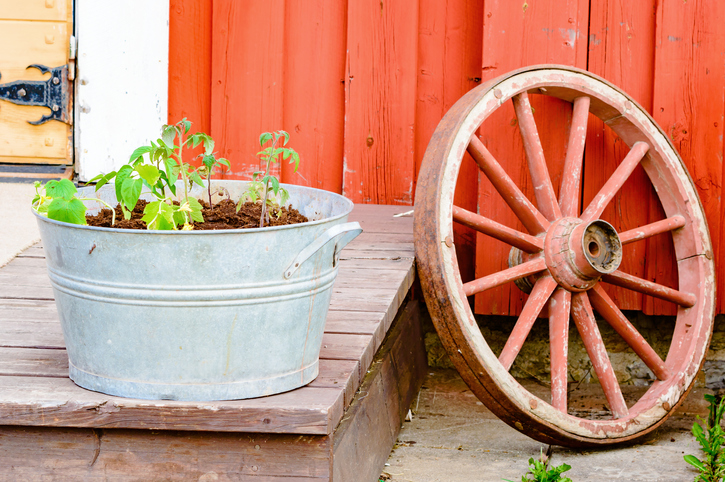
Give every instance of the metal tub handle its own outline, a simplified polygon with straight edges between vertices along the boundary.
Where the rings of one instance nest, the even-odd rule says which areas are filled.
[[[358,222],[349,222],[342,224],[336,225],[330,228],[317,238],[300,252],[295,259],[285,271],[284,278],[289,279],[305,261],[330,241],[340,237],[336,242],[333,258],[333,267],[338,261],[339,253],[346,245],[360,234],[363,231]]]

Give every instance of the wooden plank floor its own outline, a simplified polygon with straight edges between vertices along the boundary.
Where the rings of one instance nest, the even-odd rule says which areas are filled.
[[[68,377],[65,349],[41,245],[30,248],[0,270],[0,425],[91,428],[150,429],[225,432],[276,433],[330,435],[340,422],[346,409],[351,403],[414,279],[412,217],[392,217],[409,208],[398,206],[357,205],[349,218],[362,224],[364,232],[342,252],[338,277],[335,283],[321,351],[320,374],[311,385],[283,394],[250,400],[211,402],[148,401],[109,396],[79,388]]]

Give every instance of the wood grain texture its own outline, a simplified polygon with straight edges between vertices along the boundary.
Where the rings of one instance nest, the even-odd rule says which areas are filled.
[[[87,428],[0,426],[0,461],[9,480],[118,480],[122,479],[165,480],[252,480],[260,482],[279,482],[372,480],[379,474],[396,438],[406,411],[422,383],[425,374],[426,360],[421,333],[419,307],[414,301],[401,309],[359,392],[350,391],[345,418],[330,435],[267,434],[240,432],[117,429],[106,427]],[[321,363],[321,374],[310,386],[335,386],[340,379],[356,377],[357,361]],[[75,399],[70,404],[84,404],[83,400]],[[97,410],[114,410],[106,405]],[[4,357],[0,349],[0,369]]]
[[[289,165],[282,168],[283,180],[343,192],[358,202],[410,204],[419,166],[431,134],[442,114],[479,78],[486,80],[518,67],[542,63],[560,63],[586,68],[619,86],[652,113],[674,139],[694,177],[703,198],[716,246],[725,222],[725,206],[719,200],[723,174],[723,67],[717,45],[722,45],[722,2],[703,0],[683,2],[619,2],[612,0],[566,0],[559,2],[508,2],[501,0],[409,0],[398,2],[347,2],[340,0],[215,1],[211,12],[215,33],[208,33],[210,1],[174,0],[171,8],[172,64],[188,66],[184,76],[170,79],[170,92],[199,89],[188,105],[204,112],[203,100],[210,95],[209,116],[220,153],[230,158],[235,168],[229,177],[248,178],[257,167],[257,137],[262,130],[284,128],[293,134],[293,146],[303,155],[300,175],[292,174]],[[513,110],[507,107],[487,121],[480,135],[527,195],[531,194],[529,173],[515,166],[525,165]],[[621,230],[664,216],[639,168],[603,215]],[[587,201],[627,151],[599,121],[590,119],[582,200]],[[569,120],[570,105],[531,96],[555,190],[558,184]],[[457,225],[457,255],[463,280],[502,269],[509,247]],[[519,225],[483,177],[475,200],[469,193],[480,183],[475,169],[466,158],[454,202],[474,212],[496,214],[495,218],[514,227]],[[672,285],[672,259],[667,244],[655,239],[626,247],[624,270]],[[476,312],[517,314],[526,296],[508,287],[477,296]],[[658,303],[618,288],[609,292],[623,308],[653,312]],[[205,48],[211,37],[211,68],[206,60],[195,63],[183,57],[184,49]],[[477,241],[484,243],[477,248],[475,273],[470,252]],[[210,67],[212,74],[207,86],[204,79]]]
[[[166,402],[129,399],[109,396],[81,389],[67,378],[7,376],[0,379],[0,424],[10,425],[157,429],[164,430],[220,431],[228,432],[249,431],[264,433],[329,434],[342,417],[344,396],[343,390],[336,388],[318,388],[306,387],[272,397],[228,402]]]
[[[211,132],[212,25],[212,0],[170,0],[169,35],[168,123],[173,124],[185,117],[192,122],[194,131]]]
[[[298,174],[293,173],[293,165],[286,162],[282,165],[282,181],[323,189],[338,193],[342,191],[344,115],[344,92],[347,2],[342,0],[286,0],[285,7],[284,78],[291,80],[284,83],[283,102],[284,107],[282,127],[293,136],[290,145],[302,155]]]
[[[73,27],[66,14],[67,2],[58,1],[60,10],[55,12],[52,19],[44,15],[54,9],[34,8],[30,5],[20,6],[23,2],[15,2],[18,6],[10,8],[7,17],[21,17],[20,13],[38,16],[42,19],[58,21],[29,21],[37,18],[31,18],[25,21],[15,20],[0,20],[0,42],[6,46],[0,64],[0,84],[20,80],[35,81],[44,80],[50,76],[28,66],[32,64],[41,64],[52,68],[68,64],[68,50],[69,40]],[[24,162],[27,158],[29,163],[68,164],[72,162],[72,139],[70,126],[59,121],[51,121],[39,126],[31,125],[26,121],[36,121],[49,114],[50,109],[39,106],[21,106],[5,101],[0,101],[0,162]]]
[[[381,344],[386,332],[392,321],[392,316],[387,313],[376,313],[373,315],[369,312],[346,311],[340,310],[329,310],[325,326],[325,333],[340,333],[361,334],[372,335],[374,343],[378,346]]]
[[[258,136],[263,132],[280,130],[283,124],[284,52],[284,30],[285,0],[255,0],[244,2],[223,0],[213,2],[212,69],[211,133],[220,148],[218,152],[232,163],[232,170],[224,175],[225,178],[238,178],[251,179],[252,173],[260,169],[260,162],[256,155],[259,150]],[[279,165],[273,165],[273,174],[280,175]]]
[[[419,306],[415,301],[407,304],[399,314],[374,362],[365,376],[359,392],[334,435],[333,460],[333,481],[366,480],[375,480],[382,470],[389,455],[387,448],[394,444],[408,409],[415,395],[421,387],[427,366],[419,321]]]
[[[596,0],[591,3],[590,17],[588,70],[606,79],[628,94],[646,110],[652,113],[655,48],[655,0],[649,0],[625,4],[612,0]],[[582,198],[584,209],[616,168],[629,150],[618,137],[596,117],[590,115],[587,136]],[[649,202],[655,202],[652,186],[642,168],[638,167],[604,212],[602,218],[612,224],[619,233],[649,223]],[[625,248],[621,270],[640,277],[645,277],[645,267],[647,242],[633,244]],[[608,286],[607,291],[620,308],[630,310],[642,310],[643,295],[635,292]]]
[[[415,173],[414,146],[418,25],[418,2],[387,2],[361,1],[348,3],[344,147],[343,194],[355,202],[391,204],[411,204],[413,200],[414,178]]]
[[[28,1],[19,2],[10,0],[3,0],[0,4],[0,20],[16,20],[41,21],[53,21],[72,22],[73,12],[73,4],[72,0],[60,0]]]
[[[411,208],[403,206],[394,206],[375,204],[355,204],[351,218],[360,223],[364,233],[368,234],[373,233],[387,233],[408,234],[412,236],[413,224],[413,215],[395,216],[409,212]]]
[[[483,15],[483,2],[468,0],[420,0],[418,55],[418,76],[415,135],[415,172],[417,177],[423,157],[433,132],[444,115],[460,97],[478,84],[481,78]],[[454,204],[473,212],[477,212],[478,167],[466,153],[458,177],[454,199]],[[471,281],[475,275],[475,251],[476,233],[473,229],[454,223],[456,254],[463,282]]]
[[[723,171],[723,114],[725,110],[725,93],[723,86],[725,66],[721,59],[725,53],[725,31],[721,28],[725,17],[725,3],[716,1],[698,0],[686,2],[658,2],[656,14],[655,61],[653,116],[672,142],[682,158],[696,186],[710,227],[715,259],[720,260],[721,210],[721,198]],[[647,279],[676,288],[674,256],[668,245],[653,237],[648,244]],[[650,314],[675,314],[673,304],[645,298],[644,311]],[[651,206],[652,221],[665,218],[659,206]],[[718,311],[722,310],[722,301]]]
[[[343,399],[344,407],[348,407],[352,400],[356,391],[360,385],[361,380],[360,363],[358,360],[332,360],[320,359],[320,374],[307,386],[319,388],[334,388],[343,390]]]
[[[343,390],[344,394],[345,406],[349,405],[356,390],[359,386],[361,378],[360,368],[361,364],[360,359],[352,355],[359,356],[367,346],[361,347],[355,344],[355,339],[348,341],[343,339],[340,341],[328,338],[323,341],[330,346],[325,348],[324,358],[320,359],[320,375],[308,386],[316,388],[331,388]],[[64,348],[59,349],[12,347],[14,348],[0,347],[0,376],[16,376],[35,377],[68,378],[68,359]],[[373,356],[362,363],[369,365]],[[347,354],[343,349],[347,347],[352,349]],[[5,336],[4,327],[0,327],[0,332]],[[49,327],[45,326],[35,328],[46,329]],[[346,335],[336,335],[341,339]]]
[[[329,480],[332,438],[328,436],[270,435],[248,433],[212,433],[168,431],[51,428],[1,427],[0,432],[0,463],[4,469],[4,479],[9,480],[142,480],[206,481],[253,480],[257,482],[306,482]]]
[[[484,12],[482,77],[484,81],[494,78],[511,70],[528,65],[551,63],[586,67],[588,27],[588,0],[568,0],[554,3],[534,2],[507,2],[500,0],[485,2]],[[533,201],[533,190],[515,114],[511,102],[507,102],[485,121],[479,132],[481,140],[523,192]],[[551,179],[557,195],[565,154],[566,142],[571,115],[571,104],[539,95],[530,95],[534,115]],[[475,308],[476,313],[514,315],[520,314],[525,296],[513,283],[476,295]],[[476,279],[508,268],[507,262],[510,246],[478,233],[476,245]],[[506,205],[485,176],[480,176],[478,203],[479,214],[525,232],[523,227]]]

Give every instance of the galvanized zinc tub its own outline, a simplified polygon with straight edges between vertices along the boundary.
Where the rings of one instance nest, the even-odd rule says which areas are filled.
[[[303,224],[257,229],[210,231],[148,231],[87,227],[60,222],[37,216],[69,360],[70,378],[81,387],[113,395],[135,398],[199,401],[249,398],[283,392],[305,385],[317,377],[319,352],[340,250],[361,232],[359,224],[345,222],[354,204],[340,195],[317,189],[287,185],[291,204],[312,221]],[[115,204],[114,186],[106,185],[97,194],[92,187],[80,189],[79,196],[100,197]],[[213,181],[213,187],[222,186],[237,200],[247,184],[241,181]],[[90,214],[99,210],[98,203],[87,202]],[[206,193],[197,187],[192,194],[206,199]]]

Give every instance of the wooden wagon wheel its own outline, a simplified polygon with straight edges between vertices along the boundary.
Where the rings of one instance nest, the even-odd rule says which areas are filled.
[[[690,390],[705,356],[712,331],[715,284],[711,244],[703,209],[690,176],[670,142],[646,111],[613,85],[587,72],[564,66],[536,66],[509,73],[472,90],[453,106],[440,123],[429,144],[418,179],[415,210],[416,257],[425,298],[437,330],[456,367],[473,392],[502,420],[529,436],[544,442],[570,446],[594,446],[626,442],[649,433],[666,420]],[[475,321],[466,296],[524,278],[533,280],[533,288],[499,358],[491,350]],[[487,117],[504,103],[513,102],[534,187],[536,206],[523,194],[475,134]],[[678,310],[671,348],[663,361],[600,286],[601,281],[672,302]],[[570,318],[577,327],[613,414],[612,419],[584,419],[567,413],[567,355]],[[631,149],[589,205],[579,208],[584,146],[589,112],[604,121]],[[546,94],[572,103],[573,113],[558,200],[554,193],[527,93]],[[639,163],[644,167],[666,214],[666,219],[618,234],[600,215]],[[528,231],[523,233],[452,204],[458,173],[466,150]],[[551,400],[550,404],[527,391],[508,372],[538,315],[548,301],[551,360]],[[453,237],[453,222],[461,223],[513,246],[508,268],[464,284],[460,278]],[[679,289],[673,289],[619,271],[623,245],[661,233],[670,233],[677,261]],[[595,310],[611,325],[658,378],[633,406],[626,405],[594,317]]]

